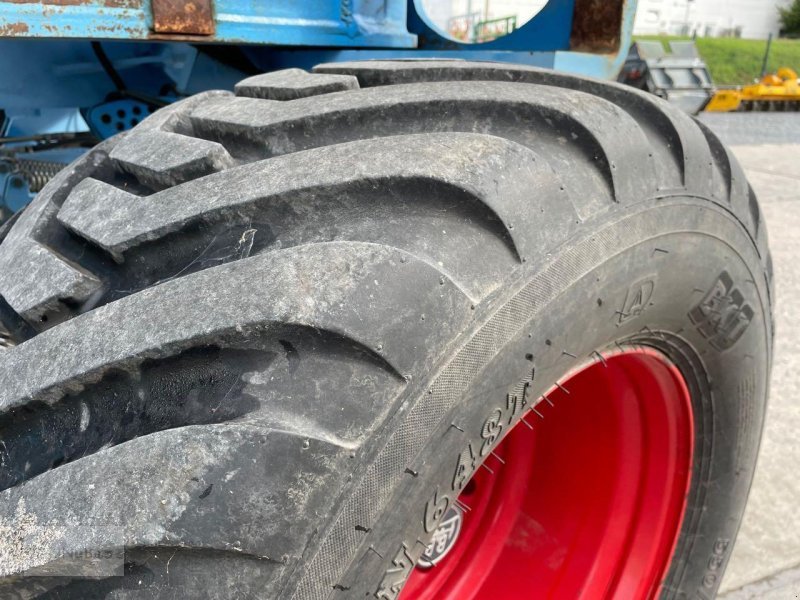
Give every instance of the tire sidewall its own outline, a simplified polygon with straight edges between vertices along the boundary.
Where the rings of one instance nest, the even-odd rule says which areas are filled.
[[[376,524],[369,529],[341,585],[356,597],[395,598],[436,527],[435,510],[456,499],[464,473],[463,456],[473,454],[477,459],[468,476],[518,421],[523,411],[512,412],[507,397],[528,380],[533,401],[567,373],[598,358],[597,352],[619,345],[642,344],[660,349],[681,369],[691,393],[695,422],[695,446],[691,488],[675,553],[662,588],[662,597],[711,598],[719,585],[742,516],[755,465],[765,408],[772,334],[763,261],[743,226],[727,212],[696,198],[679,197],[642,204],[621,217],[618,212],[591,226],[595,234],[562,247],[550,260],[531,267],[480,326],[461,339],[461,352],[426,382],[414,405],[418,407],[436,400],[443,381],[452,383],[454,374],[472,378],[462,390],[454,388],[452,406],[437,423],[393,490]],[[740,307],[750,307],[743,332],[732,332],[708,322],[698,310],[715,287],[721,287]],[[493,340],[481,369],[470,375],[454,366],[497,319],[520,323],[512,336]],[[499,414],[506,429],[487,445],[486,423]],[[645,290],[646,304],[631,311],[631,298]],[[405,409],[391,426],[396,429],[414,413]],[[531,312],[530,302],[548,298]]]

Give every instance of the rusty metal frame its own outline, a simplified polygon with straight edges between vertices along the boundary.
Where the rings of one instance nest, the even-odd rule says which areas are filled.
[[[304,0],[300,2],[269,0],[246,2],[239,0],[0,0],[0,37],[24,37],[70,39],[153,40],[295,46],[412,48],[416,45],[416,37],[408,32],[406,25],[406,0]]]

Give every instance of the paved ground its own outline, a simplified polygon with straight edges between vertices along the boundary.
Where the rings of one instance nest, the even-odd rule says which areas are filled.
[[[764,113],[702,113],[699,118],[716,132],[715,133],[728,145],[763,144],[800,144],[800,113],[770,112]]]
[[[759,198],[765,215],[775,267],[777,305],[776,310],[776,343],[770,402],[759,461],[744,521],[721,589],[724,600],[794,600],[800,597],[800,427],[800,115],[765,115],[781,117],[771,123],[780,127],[780,121],[791,118],[792,144],[752,145],[734,146],[734,151],[744,168]],[[765,123],[762,116],[750,119],[748,115],[741,121],[707,122],[730,140],[752,142],[764,138],[773,140],[784,134],[770,131],[765,135],[759,130]]]

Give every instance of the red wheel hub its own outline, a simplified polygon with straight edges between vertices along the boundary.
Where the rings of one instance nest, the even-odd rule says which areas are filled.
[[[432,567],[417,566],[403,590],[400,600],[484,600],[529,598],[590,599],[612,598],[639,599],[656,597],[668,569],[682,521],[691,473],[693,441],[693,420],[689,393],[680,371],[656,350],[638,348],[603,356],[603,360],[573,372],[545,395],[549,402],[542,401],[515,426],[487,458],[486,467],[477,471],[460,496],[460,531],[445,555]]]

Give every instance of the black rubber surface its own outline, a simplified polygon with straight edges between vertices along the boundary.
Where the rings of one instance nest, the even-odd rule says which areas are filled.
[[[527,385],[532,398],[607,347],[643,344],[660,348],[680,366],[690,386],[697,419],[696,456],[689,508],[663,596],[711,598],[730,554],[752,478],[765,406],[772,343],[770,258],[758,203],[734,158],[708,130],[657,98],[620,86],[528,68],[488,63],[405,61],[334,64],[252,77],[229,92],[204,93],[160,110],[127,134],[105,142],[51,181],[0,243],[0,332],[12,347],[0,353],[0,596],[11,598],[394,598],[432,531],[425,506],[457,495],[452,472],[464,450],[479,444],[487,415],[507,407],[507,396]],[[118,553],[124,548],[124,570],[94,579],[75,577],[75,557]]]

